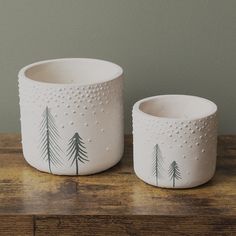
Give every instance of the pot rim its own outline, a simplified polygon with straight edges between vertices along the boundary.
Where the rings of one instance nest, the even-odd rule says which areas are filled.
[[[169,121],[174,121],[178,122],[183,121],[194,121],[199,120],[212,116],[216,114],[218,109],[216,104],[208,99],[197,96],[192,95],[176,94],[167,94],[163,95],[160,95],[148,97],[142,99],[136,102],[133,107],[133,112],[137,112],[139,114],[144,116],[144,117],[153,119]],[[203,101],[210,104],[212,108],[211,109],[209,112],[204,115],[200,115],[195,117],[188,118],[180,117],[181,118],[172,117],[156,116],[145,112],[140,109],[141,104],[142,104],[145,102],[151,101],[163,97],[169,97],[171,98],[178,97],[195,98]]]
[[[113,81],[123,76],[124,73],[122,67],[112,62],[106,60],[91,58],[58,58],[56,59],[52,59],[44,60],[32,63],[21,68],[19,72],[18,71],[18,76],[19,80],[23,80],[28,82],[31,83],[46,86],[53,86],[62,87],[69,86],[67,87],[74,86],[81,86],[81,87],[85,86],[101,84]],[[110,78],[102,80],[98,82],[91,82],[82,84],[74,82],[72,83],[57,83],[41,81],[30,78],[25,74],[28,70],[40,65],[47,64],[55,62],[68,61],[72,60],[70,61],[79,60],[86,61],[99,62],[109,64],[117,68],[117,72]]]

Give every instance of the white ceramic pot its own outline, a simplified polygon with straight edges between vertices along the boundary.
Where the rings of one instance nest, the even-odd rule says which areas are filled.
[[[150,97],[137,102],[133,108],[133,127],[134,149],[134,169],[137,176],[141,179],[149,184],[160,187],[171,188],[189,188],[203,184],[212,178],[215,172],[217,149],[217,117],[216,119],[217,106],[212,102],[206,99],[194,96],[180,95],[165,95],[161,96]]]
[[[75,58],[69,59],[60,59],[44,61],[32,64],[23,68],[19,73],[19,85],[22,139],[24,157],[29,164],[42,171],[60,175],[85,175],[92,174],[103,171],[113,166],[121,159],[123,152],[123,76],[122,68],[117,65],[110,62],[95,59]]]

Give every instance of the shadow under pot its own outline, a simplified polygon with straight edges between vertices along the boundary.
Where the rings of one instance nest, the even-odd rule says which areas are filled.
[[[26,160],[30,165],[41,171],[48,172],[60,175],[85,175],[92,174],[106,170],[116,164],[121,158],[123,154],[123,97],[122,93],[123,89],[123,73],[122,68],[115,64],[102,60],[79,58],[58,59],[39,62],[27,66],[20,70],[19,75],[19,89],[23,153]]]
[[[134,153],[134,169],[137,176],[147,183],[155,186],[167,188],[191,188],[203,184],[211,179],[214,174],[216,165],[217,145],[217,116],[216,118],[217,107],[214,103],[206,99],[198,97],[185,95],[163,95],[161,96],[149,97],[135,103],[133,110],[133,131]]]

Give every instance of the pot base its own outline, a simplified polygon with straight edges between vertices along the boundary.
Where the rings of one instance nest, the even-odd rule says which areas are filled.
[[[213,173],[213,175],[207,179],[203,181],[198,181],[189,185],[183,186],[185,185],[181,186],[177,186],[175,187],[164,185],[160,185],[162,184],[158,185],[158,186],[148,181],[146,181],[135,172],[135,174],[138,178],[139,179],[146,184],[150,185],[157,188],[170,189],[189,189],[198,187],[207,183],[213,179],[215,173]]]
[[[119,163],[122,158],[123,154],[122,153],[121,157],[111,164],[106,166],[106,167],[101,168],[96,170],[97,171],[88,171],[81,174],[80,172],[78,175],[77,175],[73,172],[75,171],[67,171],[59,170],[61,171],[56,170],[51,173],[51,172],[44,168],[39,167],[31,163],[24,157],[24,158],[28,165],[41,172],[50,174],[55,175],[62,176],[84,176],[97,174],[105,171],[113,167]]]

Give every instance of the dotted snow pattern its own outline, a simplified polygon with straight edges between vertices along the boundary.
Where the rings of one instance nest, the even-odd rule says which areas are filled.
[[[23,80],[19,80],[19,88],[20,100],[21,114],[30,109],[32,113],[42,114],[45,107],[49,107],[53,116],[57,122],[58,118],[65,121],[65,122],[57,124],[59,129],[65,129],[69,126],[74,126],[78,120],[78,115],[80,116],[84,127],[87,128],[94,125],[99,127],[99,132],[106,136],[106,126],[100,126],[99,117],[109,116],[109,108],[119,106],[119,109],[123,104],[119,101],[122,101],[122,80],[118,79],[99,84],[83,85],[69,84],[65,86],[55,85],[43,83],[34,83]],[[94,117],[94,122],[90,125],[86,119],[86,115]],[[91,137],[85,137],[88,142],[92,142],[93,138]],[[64,115],[64,119],[60,117]],[[119,115],[123,117],[123,114]]]

